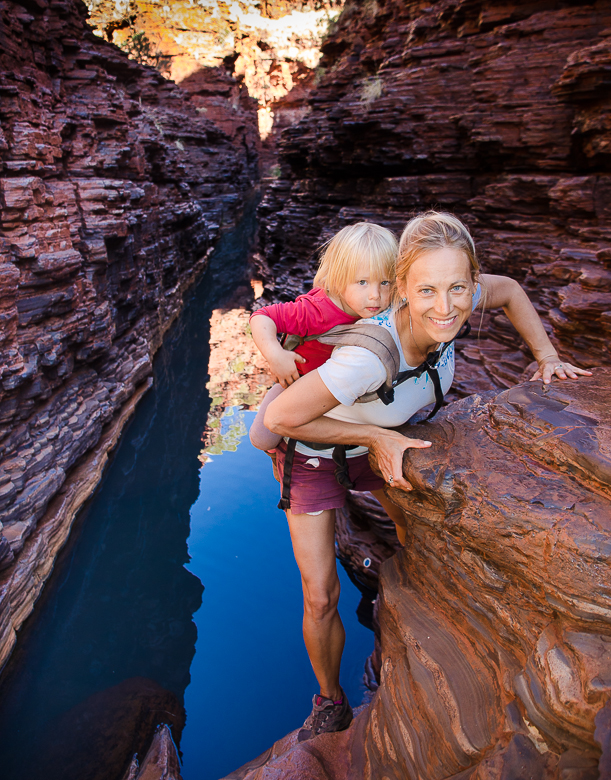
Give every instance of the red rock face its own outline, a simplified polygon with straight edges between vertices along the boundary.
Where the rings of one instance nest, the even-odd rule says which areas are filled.
[[[150,374],[152,356],[168,326],[181,309],[184,291],[199,276],[220,233],[235,223],[256,177],[256,151],[242,142],[237,128],[232,139],[199,112],[186,93],[153,71],[129,60],[117,48],[96,38],[85,24],[86,8],[79,2],[5,2],[0,9],[0,57],[1,131],[0,302],[2,356],[0,362],[0,510],[4,527],[0,551],[0,569],[17,555],[76,463],[99,441],[102,431]],[[0,662],[6,657],[5,638],[25,616],[19,602],[8,603],[3,580]],[[51,568],[42,547],[38,552],[37,588]]]
[[[403,469],[415,488],[410,494],[395,489],[388,494],[405,512],[409,528],[407,547],[382,565],[380,581],[379,628],[380,686],[377,695],[346,733],[322,736],[299,746],[292,735],[275,744],[267,755],[229,777],[253,780],[312,777],[336,780],[363,778],[397,780],[515,780],[519,778],[592,780],[609,777],[611,730],[611,628],[609,553],[611,549],[611,420],[607,399],[611,388],[611,369],[599,369],[592,378],[576,382],[524,383],[498,395],[474,396],[449,406],[434,423],[402,428],[404,434],[431,439],[431,451],[407,450]]]
[[[476,766],[463,777],[517,777],[520,762],[536,777],[564,777],[563,771],[573,765],[576,777],[595,777],[608,726],[601,726],[611,693],[611,623],[608,556],[611,539],[611,461],[609,457],[610,416],[607,401],[611,380],[611,369],[596,371],[593,380],[559,383],[544,389],[540,383],[525,383],[487,401],[477,396],[452,405],[440,421],[426,427],[434,443],[428,456],[410,452],[404,467],[417,489],[410,495],[394,491],[391,497],[403,508],[411,528],[406,550],[387,563],[382,573],[380,610],[381,687],[370,711],[366,751],[374,778],[383,769],[387,777],[449,777]]]
[[[122,3],[111,0],[86,0],[91,16],[91,24],[100,36],[132,51],[132,55],[141,62],[156,62],[166,75],[181,86],[207,100],[197,104],[209,119],[229,130],[244,119],[240,106],[249,96],[258,110],[258,128],[253,124],[249,143],[258,143],[260,134],[262,178],[276,175],[276,139],[281,130],[302,118],[307,112],[307,101],[320,57],[320,44],[330,24],[336,19],[344,0],[231,0],[210,0],[204,3],[195,3],[190,0],[168,0],[162,4],[138,0]],[[134,36],[144,36],[145,46],[133,51]]]
[[[454,211],[471,226],[485,270],[521,279],[566,358],[585,366],[611,363],[608,347],[611,328],[610,98],[608,88],[611,11],[607,4],[524,2],[502,4],[441,0],[431,3],[380,0],[374,3],[349,4],[323,47],[322,76],[310,99],[311,112],[306,119],[285,131],[281,144],[282,176],[271,187],[261,207],[263,250],[276,275],[276,287],[287,299],[307,288],[313,276],[313,253],[317,246],[341,227],[362,219],[379,222],[400,232],[410,214],[431,207]],[[492,387],[501,388],[518,379],[530,358],[520,355],[503,321],[485,320],[482,342],[469,348],[467,373],[459,364],[458,387],[461,394]],[[495,370],[495,344],[509,339],[516,356]]]

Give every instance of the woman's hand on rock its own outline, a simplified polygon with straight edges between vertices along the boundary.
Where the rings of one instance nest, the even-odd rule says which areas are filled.
[[[591,376],[593,372],[582,369],[562,360],[557,356],[543,358],[538,361],[539,365],[538,369],[532,377],[530,381],[534,381],[541,378],[545,384],[550,384],[552,377],[555,376],[562,380],[569,378],[577,380],[580,375]]]
[[[431,446],[431,442],[423,440],[408,438],[395,431],[389,430],[381,430],[369,448],[376,460],[385,481],[392,487],[410,491],[412,486],[403,474],[403,452],[409,448],[427,448]]]

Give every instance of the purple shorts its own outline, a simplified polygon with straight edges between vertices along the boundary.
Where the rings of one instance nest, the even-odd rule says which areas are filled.
[[[342,508],[345,503],[347,490],[338,483],[335,477],[336,464],[331,458],[308,456],[295,451],[292,473],[290,492],[291,510],[293,514],[302,514],[320,512],[324,510]],[[384,487],[384,480],[373,472],[369,464],[368,453],[347,459],[349,475],[357,491],[373,491]],[[284,473],[286,442],[282,441],[276,450],[277,457],[276,461],[281,485]]]

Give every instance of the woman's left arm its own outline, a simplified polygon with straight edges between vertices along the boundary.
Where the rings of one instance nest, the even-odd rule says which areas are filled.
[[[486,274],[482,274],[479,279],[484,292],[482,303],[487,308],[502,308],[513,325],[529,347],[538,363],[538,369],[531,379],[531,381],[541,378],[545,384],[549,384],[553,375],[561,379],[577,379],[579,375],[591,376],[591,372],[574,366],[560,359],[545,330],[540,318],[525,292],[517,282],[509,277]]]

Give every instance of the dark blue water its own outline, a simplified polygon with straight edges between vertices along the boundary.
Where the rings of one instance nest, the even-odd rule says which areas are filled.
[[[220,267],[225,278],[239,277],[245,251],[243,235],[229,236],[214,257],[214,267],[200,285],[155,359],[155,386],[141,402],[92,501],[80,512],[72,538],[60,557],[34,613],[20,634],[18,646],[0,680],[0,763],[3,780],[120,780],[133,752],[144,753],[158,722],[169,723],[183,754],[183,780],[215,780],[263,751],[275,740],[299,725],[308,713],[315,684],[301,637],[301,588],[283,513],[275,508],[278,491],[267,456],[252,449],[246,436],[230,451],[214,456],[202,467],[198,459],[210,401],[206,390],[210,312],[218,296]],[[361,701],[363,661],[372,649],[372,635],[357,622],[355,611],[361,596],[341,570],[343,588],[341,609],[348,634],[342,681],[353,703]],[[243,425],[248,426],[253,413],[244,413]],[[235,422],[236,416],[224,418],[223,426]]]
[[[271,742],[300,725],[309,712],[311,697],[318,689],[301,636],[302,602],[300,575],[294,560],[285,515],[275,507],[279,491],[268,456],[253,449],[246,436],[235,451],[215,456],[201,469],[199,498],[191,509],[191,533],[188,543],[191,560],[187,568],[198,576],[206,586],[202,606],[195,616],[198,632],[195,657],[191,666],[191,682],[184,697],[188,718],[180,745],[184,755],[183,780],[216,779],[262,752]],[[372,650],[372,634],[355,619],[361,595],[339,566],[342,589],[340,609],[345,619],[347,639],[342,671],[345,689],[352,702],[361,703],[364,691],[362,679],[365,660]],[[246,425],[255,417],[253,412],[242,412]]]

